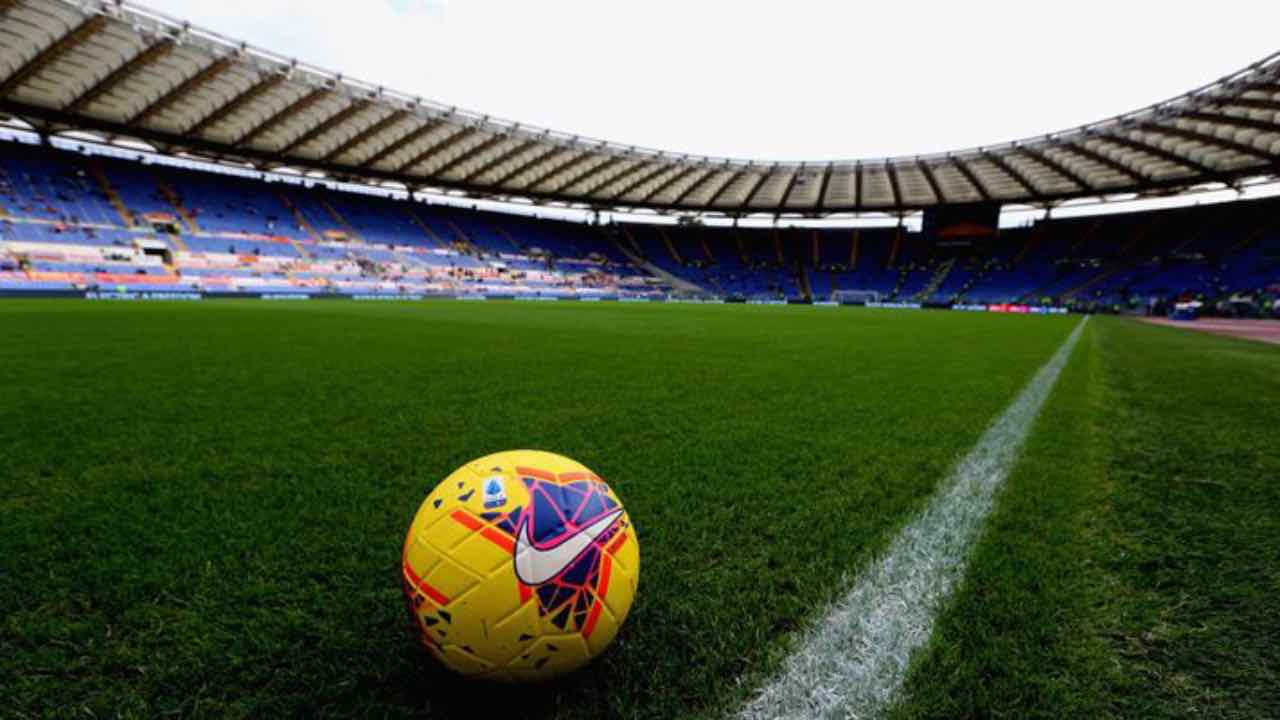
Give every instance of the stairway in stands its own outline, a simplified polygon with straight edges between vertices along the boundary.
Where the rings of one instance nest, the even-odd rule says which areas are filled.
[[[807,269],[804,263],[797,263],[795,270],[795,278],[802,295],[807,301],[812,302],[814,299],[812,288]]]
[[[956,264],[956,259],[950,258],[941,263],[935,272],[930,281],[923,289],[914,296],[914,300],[918,302],[923,302],[933,295],[945,281]]]
[[[980,268],[973,272],[965,282],[959,289],[953,299],[956,302],[962,302],[966,295],[981,283],[985,281],[992,272],[994,270],[1000,267],[1000,262],[998,258],[994,257],[990,257],[985,260]]]
[[[201,230],[195,218],[184,206],[180,197],[164,178],[157,174],[155,178],[157,187],[165,198],[174,208],[180,218],[192,234],[199,234]]]
[[[896,231],[889,255],[885,267],[889,269],[895,268],[901,251],[904,238],[904,230],[900,224]],[[905,273],[900,279],[898,287],[895,291],[895,295],[905,279]]]
[[[1155,215],[1126,241],[1117,254],[1110,259],[1108,269],[1096,276],[1062,294],[1062,298],[1070,300],[1078,299],[1081,295],[1104,284],[1120,272],[1129,270],[1143,259],[1136,254],[1147,238],[1154,234],[1165,221],[1165,216]],[[1094,227],[1099,227],[1101,220]]]
[[[612,236],[614,243],[623,254],[634,261],[637,257],[643,259],[643,255],[634,237],[626,226],[621,226],[621,232]]]
[[[647,259],[641,251],[638,243],[626,227],[601,226],[598,231],[610,242],[636,267],[665,282],[674,289],[679,291],[701,295],[706,293],[706,289],[682,278],[673,275]]]
[[[683,265],[685,264],[667,232],[659,226],[658,232],[671,256],[678,264]]]
[[[307,249],[305,245],[294,238],[290,237],[289,239],[289,243],[302,258],[308,260],[314,259],[313,253]]]
[[[323,197],[319,197],[318,200],[320,204],[332,218],[343,230],[347,235],[349,239],[362,242],[361,235],[356,230],[341,214],[338,210]]]
[[[1016,268],[1024,261],[1026,257],[1038,247],[1043,237],[1047,223],[1045,222],[1037,222],[1032,229],[1031,234],[1027,241],[1012,260],[1011,268]]]
[[[281,192],[277,195],[285,207],[289,210],[298,226],[305,230],[309,237],[315,242],[319,242],[322,238],[320,234],[297,207],[287,193]]]
[[[1117,266],[1110,268],[1079,285],[1070,289],[1062,294],[1063,299],[1075,299],[1080,295],[1108,281],[1118,273],[1127,268],[1124,266]]]
[[[510,245],[514,252],[523,254],[527,251],[503,225],[496,223],[491,223],[491,226],[497,235],[502,238]],[[548,255],[548,262],[551,256]]]
[[[737,228],[733,229],[733,237],[737,251],[737,256],[739,260],[744,267],[751,267],[751,262],[750,257],[741,234]]]
[[[133,214],[127,207],[107,176],[99,160],[95,158],[87,162],[87,167],[90,173],[94,178],[99,188],[104,194],[119,216],[125,227],[132,229],[136,226]]]
[[[444,241],[422,220],[414,210],[410,206],[406,211],[412,224],[413,224],[422,230],[425,236],[429,238],[433,243],[439,247],[448,247],[449,243]]]
[[[457,239],[454,244],[461,246],[461,250],[467,254],[474,255],[481,255],[480,250],[473,242],[468,234],[452,220],[448,219],[446,223]]]

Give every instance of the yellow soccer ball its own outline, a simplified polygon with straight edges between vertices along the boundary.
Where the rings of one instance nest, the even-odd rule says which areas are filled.
[[[403,587],[417,637],[441,663],[460,674],[506,681],[533,680],[553,677],[582,667],[611,643],[630,610],[638,583],[639,549],[635,530],[617,495],[602,479],[574,460],[547,452],[520,450],[492,454],[461,467],[437,486],[422,505],[412,523],[402,552]]]

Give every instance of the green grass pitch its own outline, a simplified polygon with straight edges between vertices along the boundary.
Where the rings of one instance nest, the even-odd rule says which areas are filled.
[[[1077,319],[795,307],[423,302],[409,304],[213,302],[189,305],[14,301],[0,306],[0,712],[18,717],[435,717],[625,718],[724,717],[780,666],[791,644],[929,497],[942,477],[1069,334]],[[1280,705],[1280,620],[1280,440],[1280,350],[1105,318],[1091,322],[1001,498],[963,585],[948,605],[894,712],[902,718],[972,716],[1259,716]],[[439,672],[409,638],[398,583],[399,543],[425,493],[457,465],[489,452],[522,447],[552,450],[580,460],[609,480],[631,511],[641,541],[642,573],[635,607],[615,646],[583,673],[527,689],[477,686]]]

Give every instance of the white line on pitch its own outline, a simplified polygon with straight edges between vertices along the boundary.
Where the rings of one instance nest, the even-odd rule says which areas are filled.
[[[963,577],[968,556],[994,501],[995,494],[1008,476],[1032,426],[1087,323],[1086,317],[950,474],[922,513],[905,526],[882,555],[858,578],[852,590],[806,633],[780,675],[761,690],[739,714],[741,720],[880,717],[889,708],[905,679],[911,654],[928,642],[936,614],[953,587]]]

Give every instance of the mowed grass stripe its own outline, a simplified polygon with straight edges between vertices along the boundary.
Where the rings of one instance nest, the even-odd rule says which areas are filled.
[[[536,718],[715,716],[780,666],[796,634],[927,500],[938,482],[1071,330],[1068,320],[801,308],[431,302],[404,304],[218,302],[200,305],[1,302],[0,442],[5,461],[0,493],[0,693],[25,715],[455,717],[493,712]],[[637,523],[645,563],[637,603],[616,645],[583,673],[540,688],[477,688],[438,671],[408,638],[395,572],[405,528],[428,489],[457,466],[487,452],[515,447],[552,449],[583,461],[612,482]]]
[[[1090,324],[1043,411],[973,553],[969,569],[938,618],[927,650],[914,658],[904,690],[889,715],[896,720],[993,717],[1028,718],[1102,718],[1105,681],[1113,666],[1087,612],[1106,589],[1106,581],[1089,557],[1094,526],[1105,506],[1106,459],[1101,416],[1109,400],[1105,392],[1099,334],[1107,321],[1096,317]]]
[[[936,613],[964,572],[970,550],[1039,412],[1076,345],[1088,319],[1080,321],[1072,333],[948,477],[922,514],[906,525],[881,557],[859,578],[851,590],[808,633],[779,678],[764,687],[739,716],[744,720],[791,718],[881,717],[903,683],[912,654],[928,642]]]
[[[1280,449],[1275,430],[1280,424],[1280,348],[1100,317],[1063,377],[1004,494],[964,581],[938,623],[929,651],[914,668],[895,719],[990,717],[1184,718],[1276,718],[1280,699],[1280,514]]]

